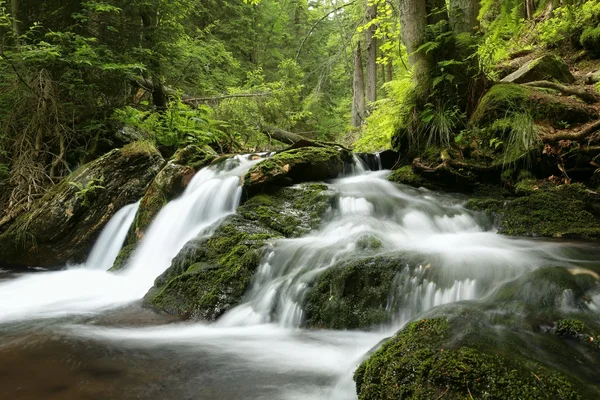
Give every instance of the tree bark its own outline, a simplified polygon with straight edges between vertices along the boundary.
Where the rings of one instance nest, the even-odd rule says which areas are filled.
[[[402,40],[407,49],[409,60],[409,64],[412,70],[413,80],[416,86],[415,91],[418,103],[425,103],[429,93],[431,84],[432,57],[423,51],[417,52],[415,51],[427,41],[427,9],[425,0],[404,0],[400,2],[400,12],[401,32]]]
[[[529,20],[533,19],[534,13],[534,9],[533,0],[525,0],[525,4],[526,14],[527,19]]]
[[[456,33],[460,33],[471,32],[479,26],[478,16],[480,8],[480,2],[477,0],[449,0],[449,8],[450,28]]]
[[[18,37],[20,36],[20,32],[18,19],[19,17],[18,12],[19,14],[19,1],[17,0],[11,0],[11,6],[12,26],[13,34],[16,42],[17,40],[18,42]]]
[[[284,130],[269,126],[261,127],[261,131],[266,134],[271,138],[286,144],[292,145],[302,140],[307,140],[303,136],[290,132]]]
[[[354,57],[354,67],[353,90],[352,117],[352,125],[355,127],[360,127],[365,119],[365,100],[364,77],[361,46],[359,40]]]
[[[373,22],[377,17],[377,5],[367,5],[366,17],[367,23],[372,23],[371,24],[366,31],[366,44],[367,62],[366,95],[369,102],[375,102],[377,99],[377,39],[375,35],[377,27]]]

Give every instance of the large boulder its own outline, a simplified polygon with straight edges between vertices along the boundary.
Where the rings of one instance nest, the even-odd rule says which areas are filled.
[[[319,226],[321,216],[329,206],[327,186],[318,184],[304,184],[304,185],[280,188],[273,188],[249,200],[222,223],[211,237],[201,236],[189,242],[174,259],[169,269],[156,279],[154,286],[145,297],[144,303],[156,310],[190,319],[198,319],[212,321],[239,303],[248,286],[266,251],[275,240],[287,237],[298,237]]]
[[[556,55],[548,54],[541,57],[528,61],[516,71],[502,79],[501,82],[506,83],[525,83],[545,80],[568,84],[574,82],[575,78],[571,73],[568,66],[563,59]]]
[[[350,152],[334,146],[306,146],[308,147],[293,148],[279,153],[255,165],[244,177],[244,190],[250,196],[259,192],[268,185],[287,185],[295,183],[333,179],[339,176],[344,170],[344,163],[351,161]]]
[[[19,216],[8,226],[4,227],[0,237],[0,263],[15,266],[28,266],[51,267],[63,266],[68,262],[83,262],[103,227],[119,209],[140,199],[160,169],[164,161],[156,149],[150,144],[143,142],[136,142],[119,149],[113,150],[100,158],[80,167],[67,178],[51,189],[26,212]]]
[[[598,398],[599,390],[596,383],[600,377],[597,366],[600,360],[599,327],[595,312],[589,307],[590,295],[599,289],[597,277],[558,267],[549,267],[528,273],[502,286],[484,301],[456,303],[434,309],[403,328],[365,361],[354,374],[360,400],[389,399],[454,399],[475,398],[498,399],[577,399]]]
[[[511,200],[488,198],[470,199],[465,207],[477,211],[484,211],[496,216],[499,226],[499,233],[514,236],[527,236],[589,238],[600,238],[600,196],[581,184],[562,185],[557,186],[548,182],[537,183],[532,180],[518,183],[517,192],[524,196]]]
[[[569,97],[553,95],[530,87],[511,83],[495,84],[481,100],[476,110],[472,115],[470,123],[473,127],[483,128],[497,120],[505,118],[510,114],[519,113],[529,113],[535,122],[547,124],[559,128],[564,128],[565,124],[575,124],[588,122],[597,118],[598,114],[596,109],[576,99]]]
[[[318,276],[317,280],[313,287],[309,290],[305,306],[306,316],[306,326],[310,328],[327,329],[367,329],[390,322],[391,314],[387,308],[392,288],[401,283],[395,278],[399,277],[402,270],[408,268],[403,260],[399,257],[380,256],[340,262]],[[380,247],[381,243],[376,237],[364,237],[359,244],[359,249],[362,254]]]

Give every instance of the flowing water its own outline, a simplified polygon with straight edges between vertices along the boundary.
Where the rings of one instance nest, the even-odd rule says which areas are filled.
[[[254,162],[243,156],[229,160],[221,170],[210,168],[200,171],[180,198],[168,204],[156,218],[124,272],[116,274],[103,272],[118,246],[106,238],[122,243],[136,206],[130,206],[116,215],[107,227],[86,264],[63,271],[38,273],[12,278],[0,284],[0,398],[97,399],[322,399],[343,400],[356,399],[351,375],[364,356],[374,346],[417,315],[439,305],[482,298],[501,283],[544,265],[589,267],[598,255],[594,245],[549,241],[517,239],[497,235],[487,217],[463,209],[461,198],[395,185],[386,180],[387,171],[367,172],[359,160],[346,173],[350,175],[327,184],[337,200],[324,217],[322,227],[303,238],[279,240],[264,258],[242,303],[213,324],[173,322],[141,309],[137,302],[187,241],[198,235],[208,235],[224,217],[234,212],[240,200],[240,178]],[[305,296],[319,274],[340,262],[367,254],[363,243],[377,243],[368,254],[393,256],[401,253],[406,264],[387,300],[393,323],[387,327],[375,327],[369,332],[303,330]]]

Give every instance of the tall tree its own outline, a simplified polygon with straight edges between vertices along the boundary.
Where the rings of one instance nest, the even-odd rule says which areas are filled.
[[[366,51],[367,55],[366,68],[367,72],[366,83],[366,95],[369,102],[375,102],[377,99],[377,53],[378,41],[376,36],[377,26],[376,22],[377,18],[377,4],[375,0],[368,0],[366,12],[366,19],[368,27],[365,32],[366,38]]]
[[[478,18],[480,9],[480,0],[449,0],[449,9],[450,25],[453,31],[456,33],[470,32],[478,26],[479,24]],[[533,0],[525,0],[529,2]]]
[[[419,47],[427,42],[427,36],[428,14],[425,0],[404,0],[400,2],[400,14],[401,32],[402,40],[407,49],[410,67],[412,68],[412,74],[415,85],[417,101],[421,102],[425,101],[429,91],[430,83],[430,75],[432,67],[432,58],[426,51],[417,51]]]
[[[358,41],[356,50],[354,54],[354,68],[353,91],[352,114],[352,125],[355,127],[360,127],[364,121],[365,115],[365,100],[364,77],[361,46],[359,41]]]

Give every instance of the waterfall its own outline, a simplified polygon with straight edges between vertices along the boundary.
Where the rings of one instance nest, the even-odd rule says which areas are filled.
[[[119,253],[126,238],[128,232],[134,220],[139,207],[139,202],[124,207],[113,216],[101,233],[84,265],[88,268],[106,271],[111,268]]]
[[[23,275],[15,279],[0,283],[0,323],[15,320],[58,317],[75,314],[89,314],[121,306],[141,299],[153,283],[154,279],[169,267],[171,260],[189,240],[202,233],[209,234],[222,219],[234,212],[239,203],[241,194],[241,177],[260,160],[250,156],[235,156],[213,167],[206,168],[197,173],[181,196],[164,207],[152,222],[140,244],[124,271],[117,273],[105,272],[112,265],[120,249],[137,210],[138,204],[130,205],[116,213],[104,229],[85,265],[71,267],[65,270]]]

